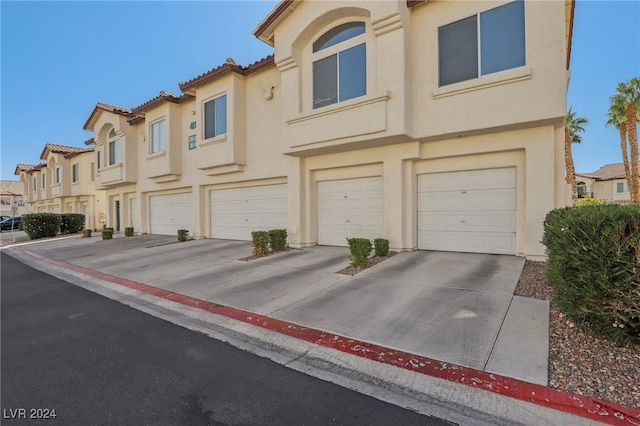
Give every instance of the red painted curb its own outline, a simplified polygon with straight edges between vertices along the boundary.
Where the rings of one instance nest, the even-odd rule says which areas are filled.
[[[324,347],[335,349],[349,354],[438,378],[484,390],[582,417],[613,425],[627,425],[640,426],[640,409],[625,407],[621,405],[518,380],[511,378],[448,363],[413,354],[392,349],[280,320],[177,293],[54,259],[20,247],[14,249],[55,265],[104,280],[151,295],[253,325]]]

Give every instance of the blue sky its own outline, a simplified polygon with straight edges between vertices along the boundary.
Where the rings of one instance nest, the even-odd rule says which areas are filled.
[[[107,1],[39,2],[2,0],[0,4],[1,32],[0,127],[1,179],[15,180],[13,173],[17,163],[37,164],[45,143],[81,146],[92,134],[81,129],[97,101],[124,107],[134,107],[154,97],[163,89],[179,95],[178,83],[192,78],[223,63],[227,57],[232,57],[238,64],[247,65],[271,53],[272,48],[254,37],[252,31],[278,2],[274,1],[209,1],[187,2],[165,1]],[[608,99],[615,91],[617,83],[640,75],[640,1],[601,1],[577,0],[568,103],[579,115],[590,119],[581,145],[573,147],[577,172],[590,172],[602,165],[621,161],[618,133],[614,129],[605,127]]]

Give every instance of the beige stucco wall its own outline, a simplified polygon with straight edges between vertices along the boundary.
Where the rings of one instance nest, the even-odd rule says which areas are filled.
[[[0,182],[0,190],[16,194],[16,197],[6,196],[1,196],[2,201],[0,204],[0,214],[10,216],[12,215],[12,203],[17,202],[16,216],[20,216],[23,214],[31,212],[31,206],[26,202],[27,198],[24,187],[24,183],[22,180],[14,181],[4,180]]]
[[[121,203],[121,228],[135,222],[142,233],[150,231],[149,196],[187,192],[192,193],[194,237],[210,237],[210,191],[214,189],[288,183],[288,221],[289,243],[296,247],[317,243],[317,184],[322,181],[375,176],[383,176],[384,232],[394,250],[411,250],[417,247],[417,176],[426,173],[506,167],[515,167],[517,175],[517,221],[516,254],[532,257],[544,257],[544,248],[540,243],[545,213],[570,201],[570,191],[564,180],[563,135],[567,82],[563,2],[526,2],[526,66],[438,88],[437,27],[507,2],[430,2],[408,9],[405,2],[310,1],[291,4],[293,11],[275,27],[275,66],[245,76],[231,72],[188,92],[195,98],[179,104],[165,102],[145,112],[145,120],[130,126],[123,117],[103,111],[95,122],[96,148],[104,150],[105,131],[113,124],[123,137],[123,166],[100,171],[95,185],[107,188],[107,223],[113,226],[115,200]],[[367,95],[314,110],[312,106],[311,44],[321,34],[339,24],[355,19],[366,23],[367,63]],[[203,137],[203,103],[223,94],[227,95],[227,134],[207,140]],[[166,152],[150,156],[150,123],[163,117],[167,120]],[[189,135],[196,135],[197,149],[188,150]],[[131,217],[130,206],[135,198],[138,218]],[[273,99],[264,98],[272,89]]]
[[[138,150],[137,143],[138,139],[133,127],[127,121],[126,117],[108,112],[102,112],[93,124],[95,155],[100,151],[101,159],[101,167],[96,169],[96,185],[97,189],[106,189],[113,186],[136,182],[137,178],[137,172]],[[113,165],[108,165],[109,158],[108,153],[109,130],[114,128],[121,142],[121,162]],[[95,162],[97,166],[97,158]]]
[[[569,74],[565,69],[566,57],[565,48],[564,5],[563,1],[525,1],[525,12],[526,66],[483,76],[475,79],[438,87],[438,50],[437,45],[438,27],[473,15],[507,2],[485,1],[461,2],[447,1],[443,2],[428,2],[423,6],[414,8],[413,21],[414,41],[412,53],[415,59],[413,71],[415,92],[413,109],[416,137],[434,138],[443,135],[454,135],[480,132],[503,127],[512,128],[533,123],[554,123],[560,126],[566,111],[566,93]]]
[[[290,210],[289,221],[290,244],[304,246],[315,244],[317,240],[317,208],[316,199],[317,183],[322,181],[379,176],[383,177],[384,235],[394,250],[409,250],[417,248],[417,176],[421,174],[454,171],[515,167],[517,175],[517,229],[516,254],[532,257],[544,256],[544,248],[539,242],[546,213],[557,206],[556,193],[552,190],[540,191],[539,188],[553,188],[557,172],[554,157],[555,131],[553,125],[533,128],[431,142],[415,142],[343,153],[320,155],[297,160],[298,167],[291,167],[289,177],[290,195],[294,192],[293,187],[302,187],[298,210]]]
[[[233,73],[196,89],[194,99],[178,105],[164,103],[146,112],[144,121],[135,125],[134,134],[143,135],[138,145],[139,173],[137,185],[125,191],[134,190],[139,206],[139,233],[150,233],[149,197],[187,192],[192,194],[193,212],[193,228],[189,234],[196,238],[211,236],[210,221],[210,191],[214,189],[253,186],[286,182],[287,168],[287,158],[279,152],[280,127],[273,125],[281,119],[279,89],[279,75],[274,67],[245,77]],[[227,134],[207,140],[204,136],[203,110],[205,101],[227,94]],[[150,149],[150,122],[171,115],[171,131],[167,125],[167,153],[154,156],[149,155]],[[180,170],[178,174],[170,173],[165,158],[179,152],[180,163],[172,170]],[[270,100],[265,99],[264,89],[274,87],[274,97]],[[196,135],[196,148],[190,150],[188,145],[189,135]],[[110,197],[116,197],[117,190],[109,191]],[[195,121],[196,129],[190,128]]]
[[[31,212],[70,213],[78,213],[85,214],[86,218],[85,226],[89,229],[97,229],[101,227],[100,220],[100,214],[105,215],[106,197],[105,191],[96,189],[92,168],[94,160],[94,152],[86,152],[65,159],[64,154],[50,152],[45,159],[47,165],[40,170],[31,173],[21,172],[20,178],[23,183],[28,182],[28,192],[25,198],[31,205]],[[78,182],[72,182],[72,168],[74,164],[78,164]],[[37,179],[38,190],[33,192],[33,181],[34,175]],[[60,180],[56,184],[56,170],[60,166]],[[46,189],[42,189],[42,175],[46,175]]]

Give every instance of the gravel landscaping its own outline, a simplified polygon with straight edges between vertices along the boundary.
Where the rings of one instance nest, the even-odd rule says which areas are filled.
[[[640,347],[619,347],[614,343],[606,339],[589,336],[580,330],[579,324],[573,324],[551,303],[549,325],[549,386],[561,390],[613,402],[630,407],[640,407]],[[515,292],[519,296],[531,297],[544,300],[551,300],[553,290],[545,282],[546,263],[527,260]]]

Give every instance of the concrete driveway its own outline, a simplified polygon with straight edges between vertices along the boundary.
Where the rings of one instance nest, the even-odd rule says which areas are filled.
[[[300,250],[296,249],[251,261],[238,260],[251,254],[250,242],[208,239],[177,243],[174,236],[147,235],[103,241],[99,237],[58,239],[24,247],[49,257],[176,292],[322,330],[452,363],[502,374],[536,383],[547,384],[548,303],[513,296],[525,259],[513,256],[417,251],[400,253],[354,276],[336,273],[348,265],[348,248],[317,246]],[[524,333],[529,333],[526,344],[513,345]]]

